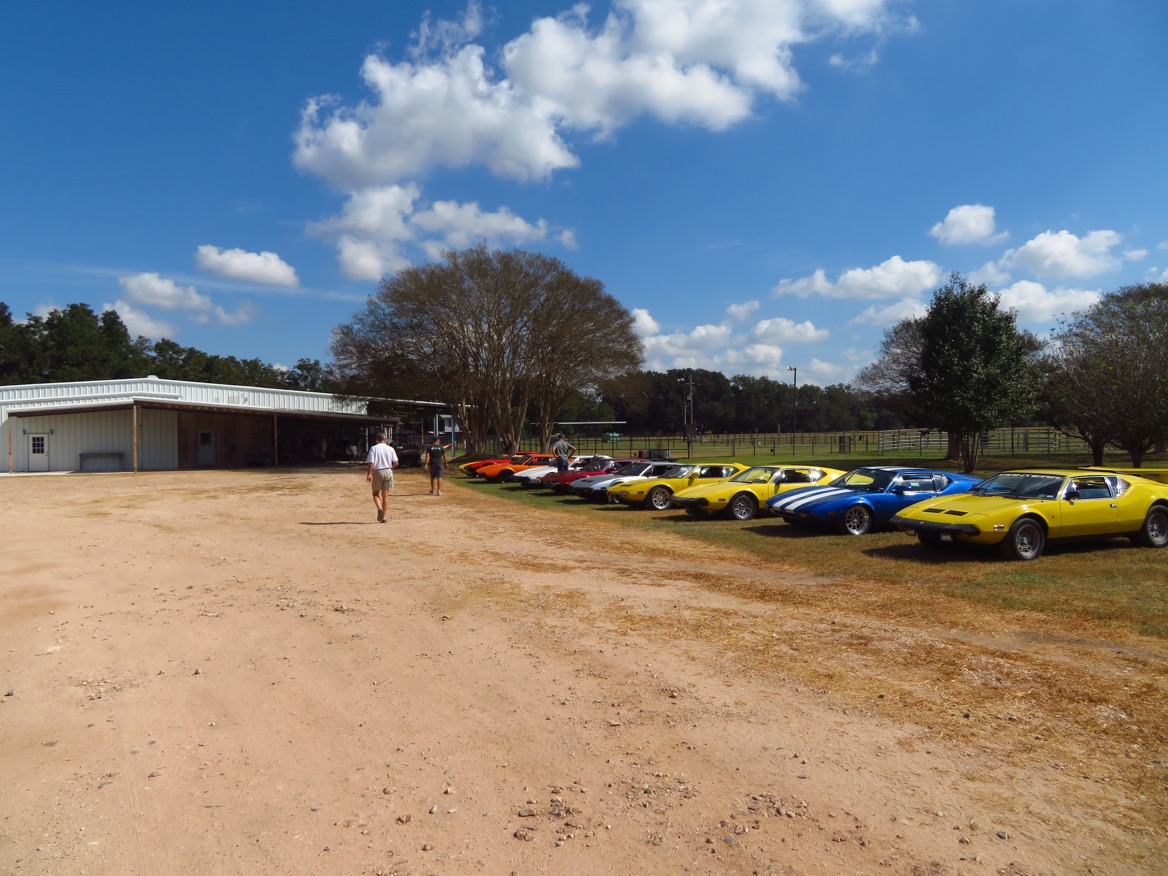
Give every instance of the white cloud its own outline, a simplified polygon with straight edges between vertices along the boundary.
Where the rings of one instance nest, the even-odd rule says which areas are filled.
[[[178,309],[200,311],[210,310],[213,306],[211,299],[198,293],[194,286],[180,286],[172,280],[165,278],[154,272],[147,272],[134,275],[119,277],[118,281],[129,300],[136,304],[150,305],[169,310]]]
[[[793,294],[804,297],[814,294],[832,298],[863,300],[904,297],[918,294],[937,285],[942,275],[940,267],[931,261],[905,261],[899,256],[894,256],[879,265],[869,268],[855,268],[844,272],[835,284],[827,280],[825,272],[820,268],[807,277],[794,280],[782,279],[773,291],[776,295]]]
[[[589,32],[585,22],[575,15],[535,20],[530,31],[512,41],[503,49],[503,63],[517,90],[528,96],[563,127],[593,132],[602,137],[646,113],[666,122],[695,124],[721,131],[749,116],[752,94],[702,60],[687,64],[665,49],[641,51],[631,43],[626,18],[613,14],[597,33]]]
[[[995,208],[979,204],[957,206],[951,209],[944,220],[935,224],[928,233],[945,245],[982,244],[986,245],[999,243],[1008,237],[1007,232],[997,233],[995,223]]]
[[[427,242],[424,246],[431,257],[437,257],[444,248],[461,249],[480,241],[495,245],[504,239],[517,244],[544,239],[547,234],[547,223],[540,219],[533,224],[513,214],[505,207],[497,211],[482,211],[477,203],[462,204],[452,201],[437,201],[429,208],[413,214],[411,221],[415,227],[439,235],[438,239]]]
[[[1003,270],[997,262],[988,262],[981,267],[970,272],[966,278],[972,285],[1001,286],[1009,282],[1010,278],[1009,272]]]
[[[809,342],[825,340],[830,336],[829,330],[817,328],[811,321],[796,323],[788,318],[778,317],[759,321],[749,332],[750,339],[754,341],[773,342]]]
[[[1123,260],[1112,251],[1123,241],[1121,235],[1111,230],[1095,230],[1081,238],[1066,230],[1055,232],[1048,230],[1036,236],[1019,248],[1008,250],[999,263],[1006,268],[1020,267],[1039,277],[1086,277],[1120,269]]]
[[[891,326],[905,319],[917,318],[924,315],[928,309],[928,305],[921,299],[914,298],[901,300],[885,306],[874,305],[870,306],[849,321],[847,325],[862,325],[869,324],[879,327],[886,327]]]
[[[1063,288],[1048,290],[1043,284],[1031,281],[1019,281],[997,292],[1001,306],[1017,311],[1018,322],[1026,324],[1035,323],[1049,323],[1059,316],[1088,308],[1099,300],[1100,292],[1096,290],[1084,290]]]
[[[1127,250],[1122,254],[1125,260],[1134,262],[1137,261],[1141,261],[1149,255],[1149,251],[1146,249],[1137,249]]]
[[[164,321],[154,319],[144,312],[119,299],[112,304],[103,304],[102,311],[116,311],[132,337],[142,336],[156,340],[173,336],[176,332],[174,325]]]
[[[212,245],[200,245],[196,252],[196,264],[199,269],[225,277],[269,285],[285,286],[295,288],[299,287],[299,280],[295,270],[273,252],[252,253],[239,249],[222,250]]]
[[[440,166],[458,168],[481,163],[497,176],[526,180],[547,178],[554,170],[578,166],[578,159],[569,151],[556,130],[555,107],[550,101],[528,99],[506,80],[496,81],[484,61],[484,49],[470,45],[432,62],[394,64],[374,55],[364,59],[362,78],[375,95],[375,102],[363,101],[352,107],[340,107],[335,97],[314,98],[305,105],[296,137],[295,164],[324,178],[339,189],[401,181]]]
[[[650,314],[648,310],[643,308],[634,308],[632,311],[634,322],[634,331],[643,338],[647,338],[651,336],[656,335],[660,332],[660,325]]]
[[[753,313],[757,311],[760,305],[757,299],[745,302],[732,304],[725,309],[728,317],[736,321],[744,320],[750,317]]]
[[[633,309],[635,329],[645,343],[646,369],[662,371],[674,368],[701,367],[733,373],[764,374],[779,368],[784,356],[783,343],[809,343],[825,340],[829,335],[828,330],[816,328],[810,321],[798,323],[786,318],[772,318],[759,321],[747,333],[736,333],[731,324],[734,319],[718,324],[704,324],[687,331],[662,334],[660,324],[644,309]],[[740,306],[732,305],[728,310],[740,310],[747,314],[757,309],[757,302],[748,302]]]
[[[191,320],[201,324],[213,321],[223,325],[238,326],[250,321],[253,314],[249,308],[242,308],[234,313],[230,313],[214,303],[210,298],[201,294],[192,286],[182,286],[154,272],[145,272],[140,274],[119,277],[118,281],[127,299],[133,304],[157,307],[166,310],[183,310],[192,312]],[[136,311],[137,318],[145,320],[150,319],[143,313]],[[121,308],[115,305],[114,309],[121,313]]]
[[[372,97],[347,107],[334,95],[317,96],[304,103],[293,162],[344,190],[411,179],[434,167],[486,166],[494,175],[521,180],[540,180],[579,163],[562,134],[569,129],[602,137],[646,114],[669,124],[694,124],[719,132],[749,117],[757,94],[792,100],[803,87],[793,63],[793,47],[834,35],[880,34],[888,29],[890,0],[618,0],[599,27],[589,25],[589,6],[580,3],[561,16],[536,18],[528,30],[492,53],[474,42],[484,28],[478,5],[473,3],[460,21],[434,24],[424,17],[407,61],[396,63],[372,54],[365,58],[360,74]]]
[[[407,244],[418,244],[432,259],[448,248],[460,249],[482,241],[493,246],[506,244],[515,245],[546,239],[549,226],[543,219],[530,223],[504,207],[496,211],[483,211],[477,203],[462,204],[454,201],[438,201],[426,206],[417,204],[422,192],[416,184],[370,187],[352,193],[343,206],[341,214],[309,225],[308,232],[320,238],[335,240],[338,248],[338,260],[344,274],[352,279],[375,280],[408,266],[409,261],[402,251]],[[561,233],[561,242],[574,243],[571,231]]]

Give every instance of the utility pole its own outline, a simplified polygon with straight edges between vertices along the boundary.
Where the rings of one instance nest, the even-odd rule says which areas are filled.
[[[793,373],[793,391],[792,414],[792,452],[795,453],[797,406],[797,366],[788,366],[787,370]]]

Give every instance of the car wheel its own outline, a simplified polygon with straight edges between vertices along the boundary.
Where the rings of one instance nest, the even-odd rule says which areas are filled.
[[[866,534],[872,528],[872,514],[869,508],[863,505],[853,505],[845,510],[840,523],[842,533],[857,536]]]
[[[1032,518],[1023,518],[1015,522],[1000,545],[1001,553],[1008,559],[1022,561],[1036,560],[1042,553],[1045,541],[1045,534],[1041,525]]]
[[[513,471],[509,470],[501,471],[497,477],[499,481],[505,482],[509,482],[514,480],[515,475]]]
[[[1141,528],[1135,540],[1140,546],[1158,548],[1168,547],[1168,509],[1163,506],[1153,506],[1149,511]]]
[[[930,549],[938,549],[942,547],[942,542],[940,534],[935,532],[918,531],[917,536],[919,543],[923,546]]]
[[[757,501],[753,495],[749,493],[739,493],[731,499],[727,506],[727,512],[730,517],[735,520],[744,521],[752,519],[756,514],[758,507]]]
[[[650,491],[646,498],[646,506],[655,510],[660,511],[669,509],[672,492],[668,487],[662,486],[657,486]]]

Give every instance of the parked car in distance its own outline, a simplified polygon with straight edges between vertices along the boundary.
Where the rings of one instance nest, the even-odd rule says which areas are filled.
[[[516,473],[514,481],[525,488],[533,488],[542,486],[541,480],[544,476],[558,471],[556,464],[533,467]],[[595,459],[610,459],[606,456],[596,455],[592,456],[577,456],[570,460],[568,471],[579,471]]]
[[[680,463],[660,477],[631,480],[608,488],[608,499],[634,507],[661,510],[669,509],[671,498],[675,492],[696,486],[722,481],[747,469],[745,465],[735,462],[723,463]]]
[[[671,462],[637,460],[620,467],[609,473],[584,478],[573,482],[570,487],[573,494],[589,500],[603,501],[607,500],[607,492],[610,487],[635,479],[658,477],[676,468],[678,464]]]
[[[916,535],[921,543],[932,548],[951,541],[997,546],[1002,555],[1013,560],[1032,560],[1038,558],[1049,541],[1126,537],[1138,545],[1159,548],[1168,547],[1168,484],[1135,475],[1134,470],[1108,474],[1098,470],[1037,469],[1002,472],[983,481],[967,493],[919,502],[896,513],[891,522],[903,531]]]
[[[511,461],[517,462],[531,454],[526,453],[518,453],[502,456],[476,460],[461,464],[458,467],[467,477],[476,477],[478,470],[486,466]]]
[[[752,519],[767,500],[781,493],[810,485],[826,483],[845,473],[836,469],[805,465],[776,466],[777,465],[751,467],[722,482],[695,486],[679,491],[671,497],[671,506],[685,509],[691,516],[725,514],[733,519],[745,521]]]
[[[843,534],[863,535],[875,528],[888,527],[894,514],[914,503],[940,496],[966,492],[981,481],[980,477],[937,470],[898,466],[874,466],[855,469],[824,485],[795,489],[767,500],[767,508],[790,523],[834,528]]]
[[[552,472],[541,479],[542,485],[558,493],[571,493],[571,485],[576,481],[584,478],[612,472],[623,466],[630,464],[636,461],[631,459],[610,459],[606,460],[596,460],[580,470],[563,472]]]
[[[509,482],[517,472],[530,468],[545,466],[555,461],[555,455],[550,453],[531,453],[518,460],[513,459],[500,463],[493,463],[476,469],[476,476],[491,481]]]

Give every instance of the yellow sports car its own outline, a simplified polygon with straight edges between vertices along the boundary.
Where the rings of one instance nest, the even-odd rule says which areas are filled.
[[[748,520],[754,517],[761,505],[768,499],[786,490],[829,482],[843,475],[843,471],[815,466],[799,465],[781,466],[753,466],[728,479],[719,483],[696,486],[677,492],[671,499],[672,506],[683,508],[691,515],[712,515],[723,513],[736,520]]]
[[[747,469],[742,463],[727,463],[681,463],[664,476],[649,479],[627,481],[609,488],[607,492],[610,502],[619,502],[635,507],[650,508],[663,511],[669,507],[671,498],[676,491],[721,481]]]
[[[890,522],[902,530],[916,535],[922,544],[931,547],[954,541],[998,546],[1003,556],[1015,560],[1033,560],[1041,555],[1048,540],[1125,537],[1140,545],[1160,548],[1168,546],[1168,485],[1135,474],[1135,470],[1107,473],[1097,470],[1024,470],[1004,472],[990,477],[966,493],[919,502],[900,511]]]

